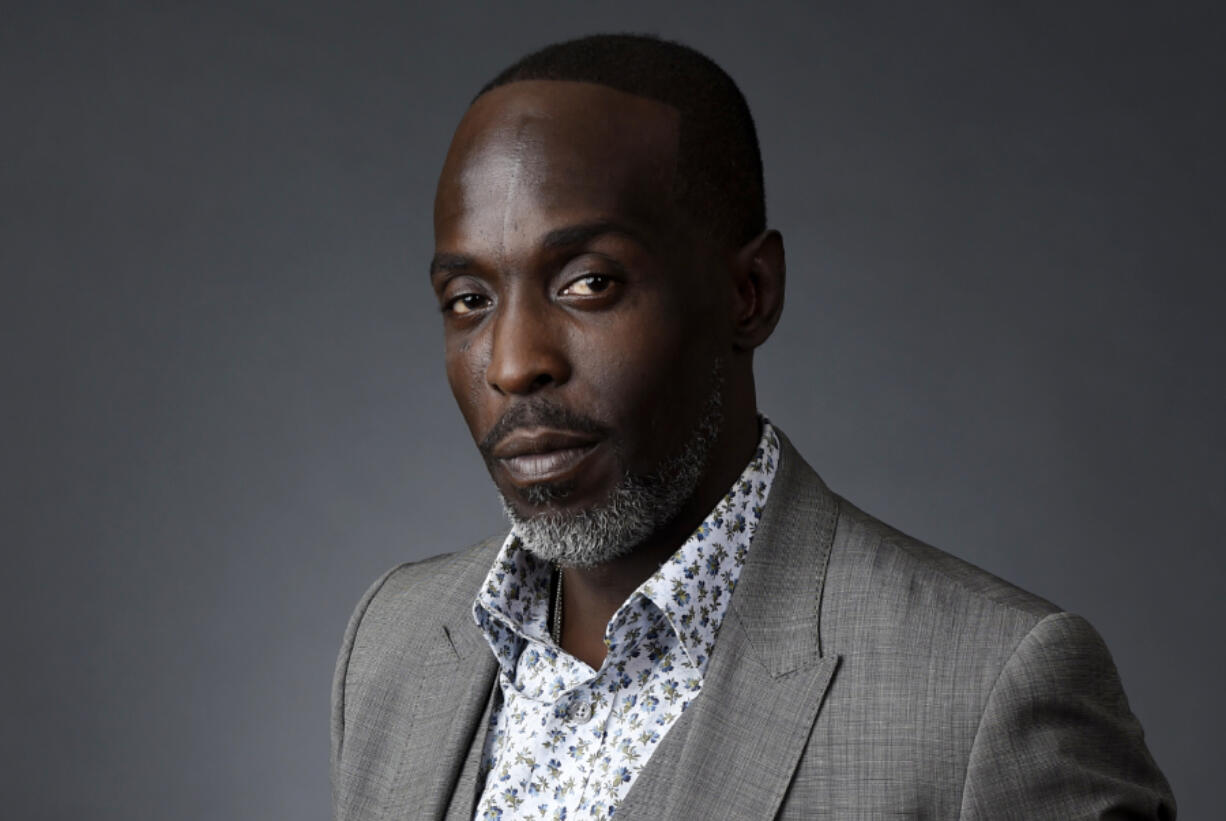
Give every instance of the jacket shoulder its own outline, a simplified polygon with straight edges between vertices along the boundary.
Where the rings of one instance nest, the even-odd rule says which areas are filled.
[[[403,637],[406,631],[419,633],[428,625],[443,623],[471,605],[477,589],[488,570],[503,537],[492,537],[461,550],[395,566],[381,576],[371,587],[356,608],[351,622],[353,649],[356,654],[370,647],[379,648],[389,646],[390,633]]]
[[[968,818],[1039,817],[1097,817],[1102,807],[1127,807],[1139,818],[1172,818],[1174,806],[1169,787],[1146,748],[1140,725],[1132,715],[1109,652],[1098,633],[1085,620],[978,567],[902,533],[840,499],[821,608],[822,645],[841,659],[799,774],[794,802],[799,809],[833,800],[839,815],[906,810],[905,815]],[[922,788],[898,775],[922,766]],[[839,765],[831,769],[828,750],[840,750]],[[867,782],[879,786],[868,794],[858,788]]]
[[[985,570],[908,535],[866,513],[844,499],[838,498],[839,511],[825,590],[831,605],[841,611],[862,614],[871,610],[884,617],[873,621],[905,630],[910,625],[936,622],[959,628],[960,634],[984,630],[1014,636],[1018,640],[1049,615],[1062,612],[1056,604],[1006,581]],[[844,620],[833,614],[830,625]],[[933,635],[934,639],[951,637]]]

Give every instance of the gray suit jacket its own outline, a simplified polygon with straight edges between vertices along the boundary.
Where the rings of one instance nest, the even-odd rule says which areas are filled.
[[[1169,787],[1148,752],[1105,645],[1087,622],[875,520],[832,493],[783,437],[779,471],[710,663],[702,692],[662,741],[615,814],[617,819],[965,818],[970,819],[1174,818],[1174,802]],[[339,819],[471,819],[478,792],[478,761],[496,688],[495,659],[472,619],[472,601],[501,543],[500,537],[457,553],[394,568],[371,588],[354,612],[339,656],[333,692],[332,767],[335,815]]]

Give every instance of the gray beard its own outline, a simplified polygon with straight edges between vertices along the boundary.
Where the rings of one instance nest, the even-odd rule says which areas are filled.
[[[503,496],[502,504],[523,547],[542,561],[568,566],[589,567],[600,565],[627,554],[675,517],[685,503],[693,496],[706,469],[712,447],[718,438],[722,424],[722,381],[718,368],[714,374],[714,383],[703,414],[684,446],[650,474],[640,476],[626,473],[601,505],[577,511],[548,511],[528,517],[521,516]],[[552,494],[548,488],[540,488],[540,498],[528,500],[538,503],[548,501]]]

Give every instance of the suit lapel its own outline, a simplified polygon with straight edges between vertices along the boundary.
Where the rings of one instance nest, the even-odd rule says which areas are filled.
[[[616,812],[619,819],[694,817],[772,818],[777,812],[839,662],[838,655],[822,654],[819,625],[821,593],[837,515],[837,500],[781,433],[782,456],[769,500],[717,640],[702,692],[664,739]]]
[[[483,784],[478,780],[490,719],[496,704],[501,703],[501,696],[497,684],[491,686],[486,699],[485,709],[477,726],[465,760],[452,794],[446,815],[446,821],[472,821],[475,809]]]
[[[417,596],[405,596],[393,612],[379,617],[381,636],[371,639],[389,648],[379,656],[385,670],[370,674],[369,680],[390,683],[383,693],[365,693],[365,701],[372,706],[362,721],[374,731],[367,734],[380,740],[365,750],[359,745],[342,751],[354,761],[350,768],[367,773],[381,799],[376,807],[368,806],[358,815],[388,821],[441,821],[454,795],[462,807],[464,801],[465,779],[475,783],[476,774],[466,765],[474,746],[484,745],[485,721],[498,665],[471,615],[472,602],[498,545],[488,548],[452,559],[469,563],[457,571],[454,583],[430,596],[426,608]],[[468,784],[468,814],[472,813],[472,783]]]
[[[403,796],[407,812],[399,818],[442,820],[454,793],[462,802],[461,774],[469,769],[465,765],[473,746],[483,744],[485,725],[480,721],[488,707],[497,666],[475,625],[451,624],[444,626],[426,660],[420,681],[420,689],[409,719],[411,723],[393,794]]]

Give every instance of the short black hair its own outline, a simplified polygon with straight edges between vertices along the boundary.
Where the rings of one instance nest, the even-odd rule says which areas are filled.
[[[681,113],[675,192],[679,204],[702,231],[721,244],[737,248],[765,230],[765,199],[761,156],[754,123],[747,102],[731,77],[710,58],[687,46],[648,35],[600,34],[554,44],[527,55],[507,68],[482,88],[477,97],[497,87],[524,80],[551,80],[591,82],[670,105]]]

